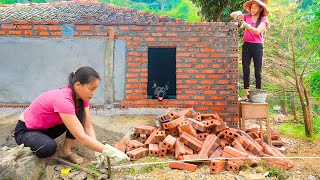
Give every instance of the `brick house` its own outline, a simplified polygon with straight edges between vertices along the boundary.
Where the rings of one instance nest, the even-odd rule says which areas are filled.
[[[105,59],[105,69],[104,80],[107,88],[103,94],[105,100],[103,104],[109,104],[113,103],[122,106],[138,108],[143,107],[161,108],[172,107],[180,108],[189,107],[194,107],[196,111],[205,112],[216,111],[231,127],[237,125],[238,119],[238,35],[236,23],[210,22],[182,22],[178,19],[138,11],[128,8],[120,7],[104,3],[90,3],[62,2],[58,3],[25,5],[12,5],[0,7],[0,39],[5,40],[12,38],[29,38],[50,39],[54,41],[69,39],[97,39],[107,40],[109,48],[105,51],[115,51],[115,41],[124,42],[125,47],[122,51],[125,63],[119,68],[125,72],[121,76],[115,69],[118,60],[111,52]],[[168,99],[161,101],[152,99],[152,87],[155,82],[162,86],[169,81]],[[120,93],[120,96],[115,97],[115,93]],[[124,86],[118,86],[122,82]]]

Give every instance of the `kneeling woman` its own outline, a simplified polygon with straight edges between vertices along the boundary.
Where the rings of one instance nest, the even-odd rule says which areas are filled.
[[[71,161],[71,162],[79,164],[83,162],[83,158],[71,151],[73,145],[75,140],[86,147],[112,159],[117,162],[129,159],[124,153],[107,144],[104,145],[96,140],[96,136],[93,128],[89,110],[89,101],[93,96],[100,82],[100,76],[95,70],[89,67],[82,67],[69,75],[69,85],[63,87],[58,89],[49,91],[44,93],[35,99],[27,109],[21,115],[15,129],[15,139],[18,145],[23,144],[27,147],[30,147],[37,157],[44,158],[52,156],[56,151],[57,145],[54,139],[66,132],[66,137],[63,145],[58,155]]]

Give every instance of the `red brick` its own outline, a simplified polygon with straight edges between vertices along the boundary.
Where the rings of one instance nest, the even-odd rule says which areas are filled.
[[[180,142],[177,138],[177,140],[175,144],[175,158],[178,159],[178,157],[182,156],[186,154],[185,146],[184,143]]]
[[[210,133],[199,133],[198,136],[198,138],[200,141],[204,141],[207,137],[209,134]]]
[[[145,134],[150,135],[156,128],[157,127],[149,126],[140,125],[140,126],[135,127],[135,132],[141,134]]]
[[[143,147],[140,147],[140,148],[130,151],[126,153],[130,159],[131,160],[136,160],[142,157],[147,155],[148,151],[148,149]]]
[[[229,160],[226,164],[226,169],[227,171],[231,171],[236,173],[240,171],[240,166],[230,161]]]
[[[225,161],[223,160],[212,160],[210,163],[210,174],[217,174],[219,173],[224,169],[225,165]]]
[[[147,139],[145,143],[143,144],[147,144],[156,143],[157,139],[155,136],[157,132],[159,129],[160,128],[156,129],[155,129]]]
[[[163,147],[164,147],[171,150],[173,149],[176,141],[176,138],[170,135],[169,135],[164,139],[163,143]]]
[[[145,134],[140,134],[140,140],[143,144],[147,139],[147,135]]]
[[[166,135],[165,136],[165,131],[157,131],[156,135],[155,136],[158,142],[161,141],[163,141],[165,139]]]
[[[210,157],[220,145],[221,139],[214,135],[215,134],[210,134],[206,139],[203,144],[202,148],[199,153],[199,154],[203,154],[208,157]]]
[[[163,146],[163,142],[160,142],[159,145],[159,157],[164,158],[165,158],[167,153],[167,149],[164,147]]]
[[[170,168],[174,169],[187,170],[193,172],[195,172],[197,168],[197,165],[192,164],[188,163],[178,162],[171,162],[169,165]]]
[[[192,118],[186,118],[186,120],[187,120],[192,123],[190,124],[192,125],[194,129],[201,131],[199,132],[204,132],[206,129],[205,124],[196,120]]]
[[[187,119],[183,116],[181,117],[180,117],[169,122],[163,124],[164,129],[171,129],[176,127],[181,123],[182,123]]]
[[[159,145],[157,144],[149,144],[149,156],[153,156],[158,157],[159,155]]]
[[[186,132],[193,136],[197,138],[197,134],[195,129],[194,129],[189,121],[185,121],[181,123],[179,127],[181,131]]]
[[[200,150],[202,146],[202,142],[196,138],[192,136],[185,132],[182,132],[180,136],[180,139],[179,140],[185,144],[187,146],[191,148],[196,151],[200,151]]]

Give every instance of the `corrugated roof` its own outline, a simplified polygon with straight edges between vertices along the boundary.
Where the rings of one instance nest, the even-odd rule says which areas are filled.
[[[22,4],[6,5],[0,8],[0,20],[3,22],[30,21],[43,22],[53,21],[57,21],[67,23],[92,24],[138,24],[162,22],[175,22],[180,21],[180,19],[172,18],[166,16],[149,13],[135,10],[135,9],[123,7],[105,3],[95,2],[78,2],[71,1],[67,2],[44,3],[34,4]]]

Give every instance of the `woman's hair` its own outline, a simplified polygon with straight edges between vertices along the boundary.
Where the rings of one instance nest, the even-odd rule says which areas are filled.
[[[260,13],[256,23],[256,27],[258,27],[260,25],[261,21],[262,18],[264,13],[264,8]]]
[[[73,84],[79,81],[82,85],[87,84],[96,79],[99,79],[100,81],[100,77],[99,75],[93,68],[89,67],[82,67],[75,71],[70,73],[69,78],[69,85],[72,90],[72,97],[75,105],[76,115],[81,122],[83,122],[85,118],[84,108],[83,101],[82,99],[77,100]],[[77,106],[78,104],[78,108]],[[79,111],[78,109],[79,107]]]
[[[260,5],[261,8],[263,8],[259,15],[259,16],[256,23],[256,27],[258,27],[260,25],[262,17],[263,17],[264,12],[264,8]],[[266,4],[268,4],[268,0],[260,0]]]

